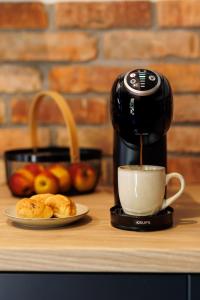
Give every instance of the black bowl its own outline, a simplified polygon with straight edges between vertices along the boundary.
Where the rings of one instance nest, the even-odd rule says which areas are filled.
[[[5,163],[6,171],[7,184],[9,183],[9,179],[14,172],[18,169],[23,167],[26,163],[39,163],[47,166],[54,163],[59,164],[65,165],[69,165],[70,161],[69,148],[65,147],[47,147],[43,148],[37,148],[37,151],[35,151],[31,148],[12,150],[6,151],[4,154]],[[99,180],[100,175],[101,171],[101,163],[102,151],[98,149],[86,148],[80,148],[80,159],[82,162],[86,162],[94,168],[96,172],[96,181],[94,185],[91,189],[86,192],[79,192],[72,187],[69,192],[65,193],[68,195],[72,195],[85,194],[90,193],[94,191]],[[16,195],[11,189],[12,194],[15,196],[20,196]]]

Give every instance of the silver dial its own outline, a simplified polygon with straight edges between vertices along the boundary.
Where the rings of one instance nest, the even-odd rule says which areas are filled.
[[[159,87],[161,83],[161,80],[159,75],[155,72],[149,70],[143,69],[136,69],[138,70],[130,71],[124,75],[124,84],[127,89],[134,94],[141,96],[147,96],[152,94],[156,92],[156,91]]]

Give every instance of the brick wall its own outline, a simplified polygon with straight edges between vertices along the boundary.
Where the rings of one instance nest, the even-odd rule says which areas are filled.
[[[109,118],[108,107],[109,92],[114,78],[120,73],[131,68],[144,67],[152,68],[166,75],[172,84],[175,96],[174,123],[168,134],[169,164],[169,170],[177,170],[184,174],[188,183],[195,183],[200,182],[200,37],[200,1],[196,0],[188,1],[161,1],[156,3],[148,1],[118,2],[74,2],[46,5],[38,3],[24,3],[12,4],[0,3],[0,154],[6,149],[29,146],[29,141],[26,128],[28,107],[33,96],[38,90],[50,88],[59,91],[68,100],[73,111],[78,125],[81,146],[96,147],[101,147],[104,152],[102,183],[111,184],[112,129]],[[41,123],[41,145],[55,144],[60,145],[66,145],[67,139],[61,116],[52,102],[44,102],[38,116]]]

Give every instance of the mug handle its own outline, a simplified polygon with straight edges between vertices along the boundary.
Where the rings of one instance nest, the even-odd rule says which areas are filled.
[[[166,175],[166,186],[172,178],[177,178],[179,180],[180,184],[180,188],[178,192],[174,195],[166,199],[165,198],[161,209],[162,210],[164,209],[173,203],[183,192],[185,187],[185,182],[184,178],[181,174],[174,172],[172,173],[170,173]]]

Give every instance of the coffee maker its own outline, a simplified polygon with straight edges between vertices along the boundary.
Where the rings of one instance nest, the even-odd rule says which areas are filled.
[[[118,191],[118,181],[117,176],[118,166],[125,165],[137,165],[141,164],[163,166],[167,168],[167,149],[166,134],[171,124],[173,108],[173,99],[171,87],[167,79],[162,75],[153,71],[145,69],[136,69],[121,75],[115,80],[112,88],[110,105],[111,109],[111,118],[114,130],[113,166],[114,182],[114,191],[115,205],[111,209],[111,224],[115,227],[122,229],[143,231],[158,230],[168,228],[172,226],[172,219],[173,209],[169,207],[155,215],[151,216],[139,217],[127,215],[123,212],[120,202]]]

